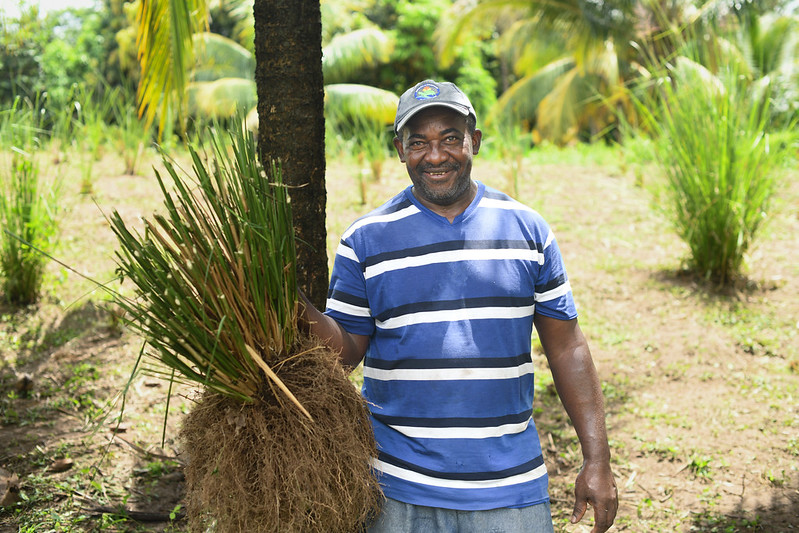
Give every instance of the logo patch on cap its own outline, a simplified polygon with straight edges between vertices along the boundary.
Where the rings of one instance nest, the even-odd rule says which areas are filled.
[[[416,89],[414,93],[414,98],[418,100],[424,100],[431,99],[436,97],[440,94],[440,90],[438,86],[433,84],[428,83],[421,86]]]

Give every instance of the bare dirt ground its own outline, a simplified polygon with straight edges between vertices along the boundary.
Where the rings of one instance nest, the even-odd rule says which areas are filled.
[[[552,225],[566,259],[583,329],[588,337],[605,391],[608,422],[621,505],[614,531],[751,531],[784,532],[799,530],[799,264],[799,176],[794,172],[780,193],[777,213],[750,254],[748,280],[724,294],[680,272],[686,249],[650,204],[649,196],[623,164],[530,163],[523,172],[518,198],[542,213]],[[179,388],[172,393],[165,442],[161,443],[169,384],[141,374],[131,381],[121,418],[122,403],[106,404],[124,389],[141,347],[141,341],[120,328],[108,297],[70,270],[51,262],[42,302],[24,309],[0,307],[0,499],[3,495],[3,478],[17,488],[0,511],[0,531],[181,531],[181,455],[174,439],[181,415],[191,408],[192,391]],[[113,277],[115,240],[102,213],[116,209],[131,222],[157,209],[161,199],[148,163],[140,176],[120,176],[121,163],[109,153],[96,165],[93,197],[78,195],[78,170],[65,164],[48,166],[65,179],[62,243],[55,254],[73,269],[107,283]],[[537,355],[537,421],[546,452],[557,531],[590,531],[589,523],[569,525],[572,484],[581,463],[578,444],[554,392],[543,355]],[[368,208],[360,204],[356,165],[333,161],[328,164],[328,219],[330,251],[347,225]],[[375,205],[407,184],[401,164],[389,161],[380,182],[368,186],[368,204]],[[503,165],[477,159],[473,175],[492,186],[508,191]]]

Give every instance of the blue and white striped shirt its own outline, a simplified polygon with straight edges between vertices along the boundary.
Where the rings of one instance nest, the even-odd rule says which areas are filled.
[[[369,402],[379,452],[374,462],[387,497],[410,503],[452,509],[475,510],[532,505],[546,500],[548,480],[532,415],[534,372],[531,356],[532,319],[535,312],[558,319],[575,319],[576,312],[562,258],[548,225],[537,212],[478,182],[478,191],[472,204],[452,222],[419,204],[410,187],[379,208],[356,221],[343,235],[336,255],[326,312],[351,333],[371,336],[364,364],[363,394]]]

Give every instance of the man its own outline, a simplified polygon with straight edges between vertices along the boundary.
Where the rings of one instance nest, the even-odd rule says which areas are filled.
[[[589,503],[594,507],[595,533],[609,529],[617,511],[617,493],[611,469],[601,390],[587,343],[578,325],[570,287],[558,248],[547,224],[536,212],[471,178],[472,159],[479,151],[482,137],[471,102],[454,84],[426,80],[407,90],[399,100],[393,142],[413,184],[378,209],[357,220],[343,235],[336,256],[325,315],[308,305],[304,314],[313,331],[341,354],[342,362],[355,368],[365,357],[363,394],[369,402],[379,452],[374,464],[387,500],[370,532],[499,532],[512,533],[553,531],[547,491],[548,479],[532,414],[533,382],[531,335],[534,324],[547,357],[558,392],[580,440],[585,462],[576,480],[573,522],[580,521]]]

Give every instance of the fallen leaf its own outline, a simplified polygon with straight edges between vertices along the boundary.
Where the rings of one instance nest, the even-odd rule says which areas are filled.
[[[4,507],[11,506],[20,501],[19,490],[19,480],[17,475],[0,468],[0,507]]]
[[[63,472],[68,470],[73,467],[74,462],[70,459],[66,458],[62,458],[55,461],[51,464],[48,470],[55,473]]]

